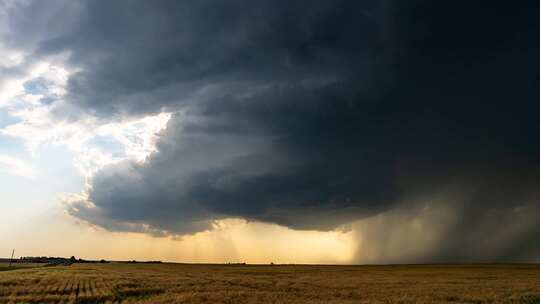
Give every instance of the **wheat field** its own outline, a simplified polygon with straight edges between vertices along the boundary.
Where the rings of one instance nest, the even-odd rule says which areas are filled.
[[[143,264],[111,263],[107,264],[75,264],[71,266],[26,268],[0,272],[0,303],[540,303],[540,265],[470,265],[438,266],[367,266],[221,265],[161,264]]]

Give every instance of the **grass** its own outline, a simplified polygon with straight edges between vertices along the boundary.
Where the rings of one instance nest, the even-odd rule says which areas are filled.
[[[0,303],[540,303],[540,265],[490,265],[402,266],[284,266],[157,264],[132,264],[112,263],[108,264],[75,264],[71,266],[20,269],[0,272]]]

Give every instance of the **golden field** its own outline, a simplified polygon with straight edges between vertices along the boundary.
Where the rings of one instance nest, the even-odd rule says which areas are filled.
[[[23,268],[0,272],[0,303],[540,303],[540,265],[467,265],[357,266],[263,265],[220,265],[112,263],[108,264],[75,264],[71,266]]]

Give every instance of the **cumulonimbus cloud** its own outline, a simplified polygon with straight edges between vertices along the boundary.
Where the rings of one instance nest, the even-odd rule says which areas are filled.
[[[71,54],[66,63],[81,70],[68,79],[66,102],[105,120],[128,116],[143,116],[165,111],[175,113],[159,140],[156,151],[143,163],[126,161],[104,169],[94,176],[87,198],[71,204],[69,213],[109,229],[178,234],[208,230],[215,219],[235,217],[274,223],[298,229],[329,230],[348,222],[404,207],[405,198],[439,194],[449,187],[457,193],[468,193],[465,201],[448,194],[449,206],[467,206],[454,223],[470,223],[490,212],[501,212],[511,224],[515,209],[536,205],[540,144],[533,138],[538,131],[538,43],[534,41],[539,28],[532,10],[523,7],[492,4],[488,10],[478,4],[377,1],[291,1],[281,4],[274,1],[126,2],[83,1],[68,7],[71,14],[56,35],[35,36],[35,56],[49,56],[63,51]],[[39,26],[40,19],[23,18],[33,7],[24,7],[13,13],[14,31],[18,36]],[[451,245],[439,245],[431,256],[443,256],[461,243],[451,241],[462,230],[454,228],[441,235]],[[494,226],[464,225],[481,236]],[[539,229],[533,225],[518,232],[525,240]],[[28,46],[28,38],[14,39],[13,47]],[[511,256],[513,250],[506,248],[499,254]],[[512,22],[499,22],[503,15]]]

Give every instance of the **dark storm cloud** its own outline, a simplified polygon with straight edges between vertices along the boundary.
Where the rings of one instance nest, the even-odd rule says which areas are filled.
[[[71,63],[83,66],[83,71],[70,79],[68,98],[70,102],[94,111],[101,116],[150,114],[164,109],[183,112],[173,118],[159,145],[159,151],[147,165],[121,164],[133,168],[122,173],[126,178],[132,170],[137,178],[118,179],[113,185],[108,180],[118,175],[112,167],[110,177],[105,170],[94,179],[91,201],[95,203],[98,211],[112,220],[151,224],[157,228],[180,233],[201,230],[192,228],[192,222],[207,224],[213,219],[232,216],[274,222],[297,228],[330,229],[343,222],[380,211],[390,205],[396,193],[381,191],[392,179],[383,157],[367,148],[358,155],[360,144],[355,137],[363,119],[371,119],[360,112],[357,103],[373,104],[391,78],[386,71],[392,56],[391,6],[385,2],[299,2],[280,4],[263,1],[251,4],[243,2],[207,2],[183,4],[164,2],[152,5],[142,3],[129,6],[129,13],[120,9],[104,12],[103,3],[90,2],[82,22],[85,34],[75,33],[40,44],[40,52],[45,53],[70,47],[74,37],[84,37],[85,43],[78,46]],[[371,157],[377,157],[379,170],[366,171]],[[92,211],[79,206],[77,214],[81,215]],[[304,209],[313,209],[305,217],[301,215]],[[360,199],[362,204],[351,205],[351,201]],[[159,206],[151,207],[157,196]],[[377,136],[364,131],[366,138]],[[320,214],[333,214],[321,220]]]
[[[145,164],[124,163],[107,168],[95,175],[89,198],[94,207],[82,202],[71,205],[70,213],[108,229],[183,234],[208,229],[214,219],[235,217],[276,223],[298,229],[332,229],[344,223],[401,208],[410,197],[437,196],[451,186],[452,193],[467,193],[466,198],[448,194],[450,208],[460,209],[459,217],[447,227],[440,243],[423,260],[456,257],[466,261],[484,254],[456,254],[457,247],[478,245],[489,232],[501,233],[519,219],[514,210],[536,210],[540,151],[538,114],[539,28],[534,7],[494,3],[470,3],[415,1],[400,2],[384,1],[185,1],[123,2],[87,1],[70,8],[78,18],[67,18],[70,27],[61,27],[56,35],[46,34],[35,45],[35,56],[48,56],[61,52],[70,52],[69,64],[82,69],[69,80],[67,102],[106,120],[125,115],[148,115],[164,110],[176,113],[161,137],[155,152]],[[489,258],[517,257],[527,252],[529,258],[540,250],[534,241],[539,222],[529,219],[529,225],[514,231],[510,248],[497,247]],[[492,224],[474,225],[488,214],[501,214],[502,227]],[[22,30],[34,28],[37,23],[29,18],[15,18]],[[459,236],[468,233],[476,235],[463,242]]]
[[[209,1],[185,2],[157,1],[150,3],[142,1],[116,1],[111,3],[102,1],[86,1],[81,3],[56,5],[57,9],[51,9],[38,2],[32,4],[22,12],[46,11],[47,18],[40,15],[34,19],[21,13],[12,18],[12,44],[29,48],[29,40],[34,42],[33,47],[36,56],[45,56],[62,52],[70,52],[70,63],[83,70],[70,78],[68,98],[71,102],[105,117],[121,114],[145,114],[173,108],[193,98],[193,94],[210,85],[227,85],[250,82],[266,84],[294,82],[320,78],[342,77],[351,72],[367,78],[378,57],[384,57],[386,40],[390,39],[386,20],[389,16],[384,2],[368,1],[363,3],[315,1],[309,3],[302,1],[245,3],[245,1]],[[23,38],[28,35],[32,37],[50,26],[54,30],[35,39]],[[54,18],[63,8],[69,17]],[[66,19],[66,26],[57,29],[58,20]],[[42,20],[54,19],[51,25]],[[333,20],[343,20],[339,25]],[[359,69],[350,69],[353,64]]]

